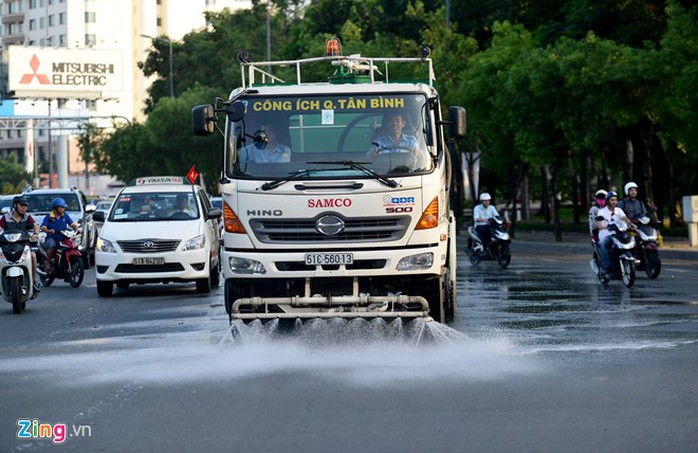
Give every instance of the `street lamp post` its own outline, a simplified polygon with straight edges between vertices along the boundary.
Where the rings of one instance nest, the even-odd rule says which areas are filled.
[[[161,40],[167,42],[169,46],[169,87],[170,97],[174,99],[174,84],[173,61],[173,46],[172,42],[169,38],[163,37],[153,37],[149,35],[142,34],[139,36],[150,39],[153,41],[157,40]]]

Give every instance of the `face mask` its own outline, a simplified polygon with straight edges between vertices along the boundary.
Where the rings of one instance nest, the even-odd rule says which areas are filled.
[[[606,204],[606,200],[604,199],[597,199],[597,203],[599,206],[600,207],[604,207]]]

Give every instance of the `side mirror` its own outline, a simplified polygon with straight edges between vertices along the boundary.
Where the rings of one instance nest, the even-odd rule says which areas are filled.
[[[217,208],[210,208],[206,216],[207,220],[214,220],[218,219],[222,216],[222,212],[221,209]]]
[[[210,135],[214,132],[217,119],[213,105],[201,105],[193,108],[191,113],[192,121],[192,129],[195,136],[206,136]]]
[[[451,106],[448,111],[449,125],[449,135],[451,138],[458,139],[463,138],[466,134],[466,110],[462,107],[455,106]]]
[[[105,213],[102,211],[95,211],[93,215],[93,220],[99,222],[104,222],[105,220]]]
[[[230,122],[235,122],[239,121],[247,114],[247,107],[245,103],[241,101],[237,101],[226,107],[226,114]]]

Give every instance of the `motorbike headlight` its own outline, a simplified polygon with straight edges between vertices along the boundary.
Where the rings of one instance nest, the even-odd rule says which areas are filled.
[[[396,266],[396,270],[401,271],[419,270],[428,269],[432,267],[434,261],[434,257],[433,253],[429,252],[420,254],[408,256],[401,259]]]
[[[98,238],[96,244],[96,250],[106,253],[116,253],[116,249],[111,241],[107,240],[103,238]]]
[[[201,235],[188,240],[185,244],[182,250],[185,251],[201,249],[205,247],[206,242],[205,235]]]

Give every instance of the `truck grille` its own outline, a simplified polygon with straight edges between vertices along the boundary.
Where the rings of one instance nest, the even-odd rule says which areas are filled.
[[[259,241],[266,243],[326,243],[351,241],[358,242],[397,241],[404,236],[410,221],[410,216],[398,217],[363,218],[345,219],[345,228],[341,233],[330,236],[319,233],[315,228],[315,219],[251,219],[250,224],[255,235]]]
[[[140,240],[117,241],[118,244],[124,253],[159,253],[175,251],[181,241],[179,240],[170,240],[148,239],[138,239]]]

